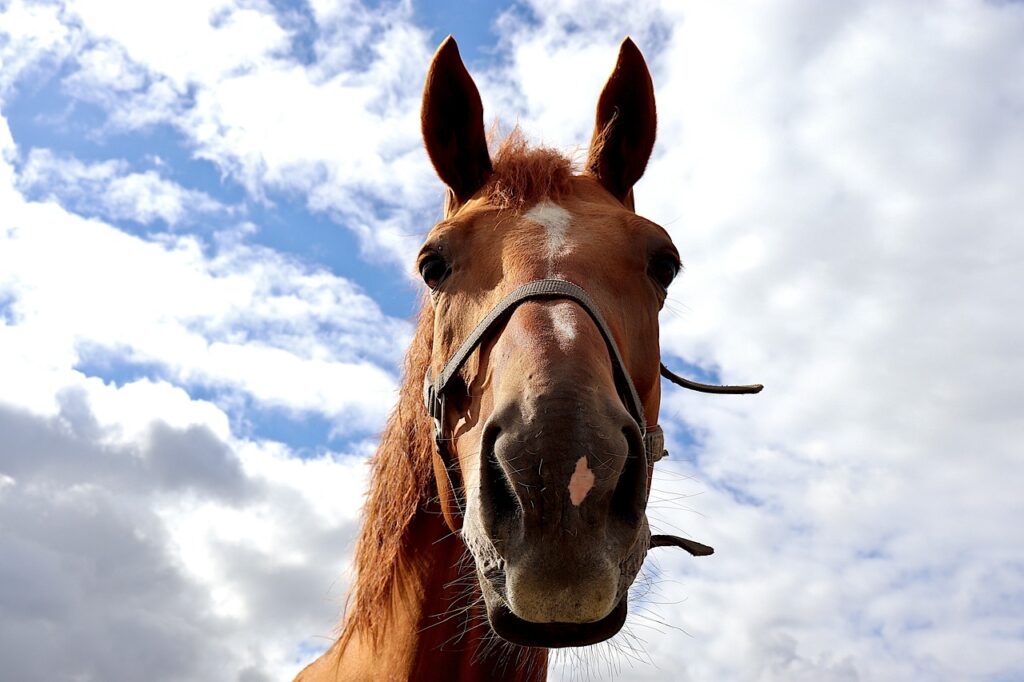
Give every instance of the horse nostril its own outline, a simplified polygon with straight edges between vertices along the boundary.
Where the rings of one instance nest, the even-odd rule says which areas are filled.
[[[512,483],[499,462],[496,450],[497,442],[502,429],[492,421],[485,428],[482,438],[480,469],[480,492],[481,516],[485,529],[491,537],[505,537],[521,511],[519,501],[512,487]]]
[[[628,445],[628,456],[613,493],[611,503],[611,518],[617,520],[632,529],[640,526],[646,508],[647,496],[647,460],[642,438],[636,425],[622,429]]]

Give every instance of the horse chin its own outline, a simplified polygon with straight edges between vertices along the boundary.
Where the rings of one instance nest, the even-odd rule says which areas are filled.
[[[580,623],[564,622],[554,622],[538,623],[525,620],[514,614],[506,601],[489,579],[481,575],[480,582],[490,626],[495,633],[507,641],[517,645],[529,647],[558,648],[584,646],[602,642],[614,636],[621,630],[627,615],[627,593],[622,594],[618,602],[607,615],[597,621]]]

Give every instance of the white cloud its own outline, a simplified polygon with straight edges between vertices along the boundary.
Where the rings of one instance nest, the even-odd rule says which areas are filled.
[[[155,73],[170,80],[177,91],[182,92],[190,85],[210,78],[215,79],[263,64],[287,50],[291,38],[275,19],[268,2],[237,3],[230,0],[188,0],[184,2],[115,6],[101,0],[76,0],[65,5],[66,14],[80,20],[85,30],[91,37],[114,42],[135,62],[147,66]]]
[[[227,208],[202,191],[187,188],[161,177],[154,169],[133,173],[125,160],[86,163],[74,158],[56,156],[51,150],[36,148],[29,152],[19,175],[19,188],[25,193],[38,192],[56,199],[80,213],[96,213],[109,219],[120,220],[128,219],[147,225],[159,220],[173,227],[200,214],[225,212]]]
[[[9,97],[10,91],[17,83],[35,70],[52,67],[69,56],[73,45],[73,31],[63,22],[60,5],[27,3],[22,0],[10,0],[0,13],[0,104]]]
[[[312,21],[256,3],[200,2],[123,9],[106,3],[83,0],[66,5],[64,17],[84,46],[73,74],[64,80],[64,87],[77,98],[100,106],[109,114],[102,135],[164,123],[177,127],[198,157],[212,162],[263,201],[269,192],[300,193],[312,209],[330,214],[358,235],[365,253],[375,259],[400,262],[405,269],[417,245],[417,235],[424,234],[440,213],[442,190],[421,150],[417,111],[424,69],[432,50],[425,31],[411,24],[412,8],[402,3],[369,9],[356,4],[314,5]],[[312,63],[307,65],[296,53],[297,30],[312,31]]]
[[[351,422],[349,430],[372,429],[380,423],[394,396],[394,379],[373,360],[391,367],[403,339],[408,337],[407,324],[385,318],[371,301],[341,278],[309,270],[267,250],[238,244],[222,246],[210,260],[195,237],[168,237],[163,244],[126,235],[103,224],[78,218],[51,204],[24,203],[5,214],[0,289],[14,299],[9,308],[18,323],[1,329],[11,352],[0,362],[16,371],[23,365],[69,366],[83,360],[102,362],[106,353],[127,362],[160,365],[174,377],[189,384],[236,389],[267,405],[319,413],[332,420]],[[80,253],[96,254],[83,260]]]
[[[71,367],[83,360],[101,363],[108,356],[131,363],[156,364],[185,384],[237,390],[268,406],[325,415],[343,433],[375,430],[393,401],[395,381],[385,367],[393,367],[409,334],[409,324],[383,316],[376,304],[348,281],[228,235],[211,246],[194,236],[163,235],[150,240],[132,236],[97,221],[84,219],[51,202],[27,202],[14,187],[0,188],[5,197],[5,212],[0,218],[0,290],[16,323],[0,327],[8,351],[0,361],[15,376],[37,367]],[[17,184],[87,186],[95,180],[116,187],[116,163],[86,165],[72,159],[58,162],[42,152],[32,156]],[[0,388],[0,395],[22,391],[22,384],[10,383]]]

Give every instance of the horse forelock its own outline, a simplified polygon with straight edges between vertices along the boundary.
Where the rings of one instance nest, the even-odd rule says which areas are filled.
[[[528,205],[544,199],[555,200],[570,192],[570,182],[577,170],[572,160],[558,150],[542,146],[531,146],[517,126],[499,144],[492,158],[493,170],[481,192],[494,207],[504,209],[521,209]]]

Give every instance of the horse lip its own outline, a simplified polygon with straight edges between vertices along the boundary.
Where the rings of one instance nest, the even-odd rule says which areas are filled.
[[[628,612],[627,594],[623,594],[619,601],[609,614],[597,621],[582,623],[560,622],[537,623],[522,619],[512,612],[505,597],[503,587],[503,575],[496,576],[503,571],[493,569],[479,576],[489,623],[493,631],[505,640],[517,645],[531,647],[556,648],[586,646],[606,640],[617,634],[624,624]]]
[[[626,596],[624,595],[608,615],[598,621],[586,623],[536,623],[524,620],[512,613],[506,602],[502,599],[487,607],[488,619],[494,632],[507,641],[522,646],[552,648],[573,647],[591,645],[608,639],[618,633],[625,621],[628,609]]]

